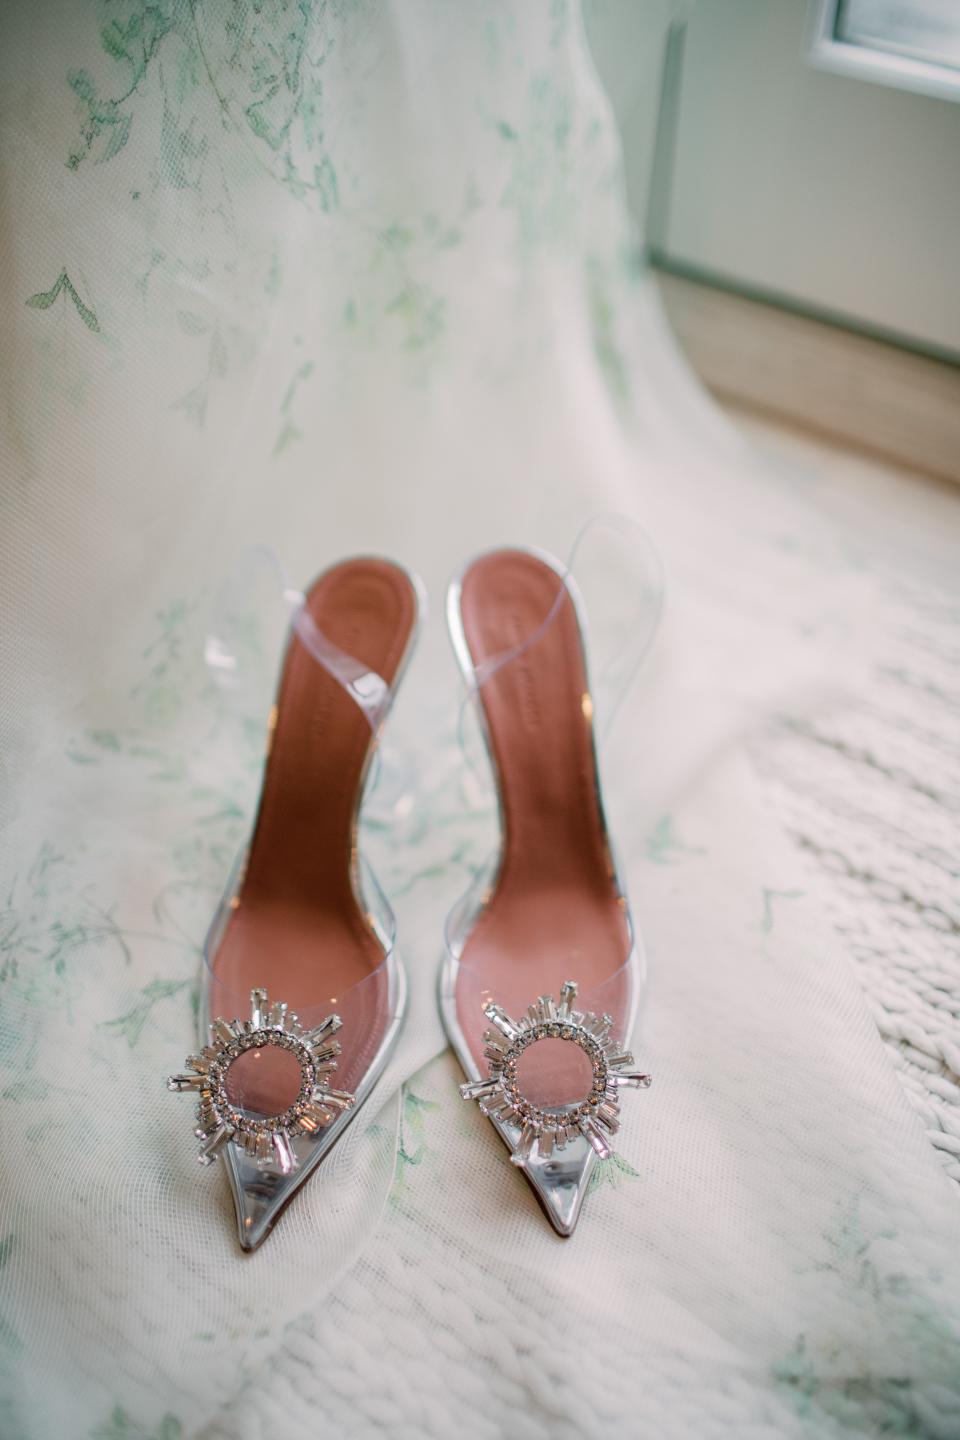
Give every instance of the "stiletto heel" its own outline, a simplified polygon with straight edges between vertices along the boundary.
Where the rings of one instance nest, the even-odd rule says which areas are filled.
[[[550,556],[513,548],[480,555],[453,581],[448,594],[448,623],[457,658],[475,699],[498,790],[502,835],[500,854],[450,916],[440,987],[441,1011],[447,1034],[468,1079],[460,1094],[478,1102],[532,1187],[551,1224],[562,1236],[573,1234],[595,1164],[610,1157],[623,1088],[650,1085],[623,1042],[633,1028],[643,976],[642,952],[611,851],[601,798],[578,598],[572,579]]]
[[[343,561],[319,576],[296,611],[270,727],[270,742],[257,817],[249,847],[238,863],[205,941],[199,1053],[188,1058],[186,1073],[169,1078],[169,1089],[195,1093],[200,1164],[222,1156],[235,1202],[240,1243],[247,1251],[259,1246],[285,1207],[352,1121],[370,1094],[398,1035],[407,987],[394,940],[392,916],[373,876],[358,858],[358,810],[377,738],[414,643],[422,605],[420,585],[397,565],[375,557]]]

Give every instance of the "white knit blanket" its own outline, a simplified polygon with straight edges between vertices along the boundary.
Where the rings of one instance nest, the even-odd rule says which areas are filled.
[[[837,526],[856,565],[872,575],[875,599],[871,613],[872,659],[860,693],[813,716],[782,716],[751,748],[778,814],[809,863],[806,870],[847,953],[852,957],[873,1017],[909,1097],[950,1178],[960,1182],[960,920],[957,853],[960,818],[960,742],[956,711],[960,693],[960,595],[955,562],[960,544],[960,505],[956,496],[920,476],[901,476],[870,460],[839,456],[751,427],[772,463],[788,471]]]

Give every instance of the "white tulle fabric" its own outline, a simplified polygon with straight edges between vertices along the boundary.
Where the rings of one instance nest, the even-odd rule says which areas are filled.
[[[4,1434],[21,1437],[499,1436],[625,1435],[758,1437],[960,1433],[957,1201],[894,1077],[851,971],[803,890],[796,858],[763,812],[739,742],[772,709],[810,710],[851,676],[852,615],[870,599],[855,568],[782,481],[742,450],[677,362],[626,226],[615,129],[572,4],[289,3],[23,3],[4,6],[2,37],[3,522],[0,549],[3,806],[0,848],[0,1044],[4,1124],[0,1313]],[[390,726],[409,783],[371,809],[365,843],[395,907],[413,998],[401,1045],[376,1097],[256,1255],[239,1255],[224,1177],[196,1168],[188,1108],[162,1088],[192,1044],[200,941],[256,798],[263,726],[210,683],[202,650],[217,587],[248,545],[266,543],[298,587],[343,553],[382,550],[418,570],[438,603],[446,578],[472,552],[491,543],[533,542],[563,555],[589,515],[614,509],[639,520],[663,556],[667,605],[658,638],[603,754],[611,817],[650,957],[651,986],[636,1050],[656,1084],[627,1109],[619,1146],[569,1243],[552,1234],[483,1118],[459,1101],[432,994],[445,914],[495,840],[493,807],[470,783],[455,740],[460,699],[437,604]],[[251,613],[251,665],[274,663]]]

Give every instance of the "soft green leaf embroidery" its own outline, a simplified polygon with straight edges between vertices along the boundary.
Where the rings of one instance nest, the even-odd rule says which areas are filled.
[[[332,160],[323,148],[323,69],[324,53],[318,53],[315,5],[304,0],[294,5],[243,7],[242,19],[234,23],[243,36],[243,44],[234,43],[227,65],[229,74],[218,80],[221,102],[226,111],[240,101],[242,117],[251,135],[272,153],[268,161],[273,175],[301,201],[314,194],[321,209],[329,213],[339,207],[339,187]],[[305,154],[308,158],[301,170],[298,158]]]
[[[390,1199],[391,1206],[402,1210],[408,1202],[408,1173],[412,1168],[419,1167],[430,1153],[426,1139],[426,1118],[440,1108],[437,1102],[426,1100],[417,1095],[405,1084],[402,1088],[400,1123],[397,1153],[397,1167]]]
[[[884,1368],[875,1364],[869,1348],[860,1348],[854,1369],[837,1373],[835,1342],[829,1337],[818,1345],[801,1333],[781,1360],[772,1367],[773,1378],[791,1398],[798,1413],[817,1420],[822,1430],[822,1417],[830,1416],[852,1430],[861,1428],[860,1420],[869,1416],[869,1429],[877,1434],[927,1435],[922,1408],[914,1398],[912,1381],[892,1355]],[[846,1296],[860,1291],[872,1314],[881,1306],[888,1315],[900,1314],[907,1332],[929,1357],[939,1356],[949,1365],[956,1352],[956,1337],[942,1312],[930,1304],[925,1288],[912,1292],[909,1277],[890,1265],[896,1253],[889,1245],[899,1237],[890,1218],[883,1217],[878,1229],[866,1222],[858,1195],[838,1206],[833,1224],[823,1233],[821,1251],[804,1269],[813,1271]]]
[[[250,127],[256,137],[264,141],[274,150],[279,150],[286,136],[289,124],[281,126],[279,130],[275,130],[261,108],[265,102],[259,100],[247,107],[244,112]]]
[[[132,122],[132,115],[117,115],[110,126],[107,135],[106,143],[100,159],[101,163],[107,161],[114,157],[126,144],[129,138]]]
[[[621,404],[629,398],[629,372],[617,335],[617,312],[612,300],[609,278],[597,262],[590,261],[587,268],[588,295],[595,356],[612,395]]]
[[[180,311],[178,317],[181,328],[193,337],[209,333],[210,338],[207,353],[207,373],[201,381],[172,403],[171,408],[181,410],[199,426],[203,425],[206,417],[211,381],[224,378],[229,370],[229,353],[218,324],[212,327],[198,315],[188,311]]]
[[[132,688],[131,694],[142,699],[147,719],[164,720],[176,714],[181,704],[182,692],[187,680],[187,654],[185,650],[185,632],[193,607],[181,597],[172,601],[156,614],[158,632],[144,651],[143,658],[150,668],[144,678]],[[167,769],[170,765],[170,757],[156,750],[153,754]],[[182,774],[182,763],[178,758],[174,764],[173,775]]]
[[[339,206],[339,198],[337,176],[329,156],[324,156],[320,163],[314,167],[314,182],[321,208],[326,212],[334,211]]]
[[[89,1432],[91,1440],[179,1440],[183,1433],[182,1422],[170,1412],[163,1415],[156,1430],[148,1430],[145,1426],[134,1420],[122,1406],[118,1404],[113,1407],[109,1420]]]
[[[101,44],[104,51],[115,58],[130,60],[130,56],[127,49],[125,34],[120,25],[115,21],[110,25],[101,30]]]
[[[386,305],[385,314],[400,318],[405,330],[404,346],[410,350],[420,350],[439,338],[445,328],[446,310],[446,301],[412,282]]]
[[[102,97],[89,73],[82,68],[68,72],[67,81],[83,108],[80,142],[68,157],[67,166],[75,172],[91,154],[97,163],[105,163],[115,157],[128,141],[132,124],[132,114],[122,108],[139,88],[163,39],[181,19],[186,27],[189,20],[189,12],[186,6],[148,1],[131,14],[125,24],[115,18],[100,29],[100,42],[104,54],[129,69],[122,95],[114,97]]]
[[[264,285],[264,292],[271,299],[275,299],[280,291],[282,279],[280,261],[275,251],[271,257],[268,273]]]
[[[96,98],[96,91],[92,80],[88,72],[82,69],[69,72],[67,78],[69,86],[80,99],[91,104]]]
[[[784,1357],[783,1361],[773,1367],[773,1373],[775,1380],[792,1388],[797,1396],[801,1413],[809,1409],[809,1399],[815,1392],[819,1383],[815,1375],[811,1360],[807,1353],[805,1336],[800,1334],[790,1352]]]
[[[647,858],[658,864],[669,864],[676,863],[686,857],[702,855],[706,853],[703,847],[688,846],[678,838],[675,832],[673,818],[668,815],[660,818],[647,842],[646,849]]]
[[[629,1182],[640,1178],[639,1172],[618,1154],[614,1152],[607,1160],[595,1166],[588,1183],[588,1194],[604,1186],[608,1185],[618,1188]]]
[[[288,387],[281,405],[281,426],[272,452],[274,457],[279,455],[295,440],[301,438],[301,432],[292,415],[292,407],[299,386],[312,375],[314,368],[313,361],[305,361],[296,371]]]
[[[51,963],[56,974],[61,975],[66,973],[68,961],[75,952],[89,945],[99,945],[111,940],[118,946],[125,963],[129,964],[132,958],[131,950],[123,931],[115,919],[111,909],[103,909],[88,901],[87,913],[68,924],[57,918],[49,926],[49,949],[46,957]]]
[[[206,385],[199,385],[194,387],[172,403],[171,409],[182,410],[197,426],[202,426],[205,420],[207,405],[207,392]]]
[[[89,738],[91,742],[101,748],[116,752],[121,749],[121,742],[118,736],[113,732],[105,730],[98,730],[89,732]]]
[[[399,1154],[402,1161],[406,1164],[415,1166],[420,1165],[428,1152],[425,1137],[425,1116],[440,1109],[438,1103],[421,1098],[405,1086],[403,1092]]]
[[[51,879],[65,863],[66,856],[45,840],[41,845],[31,866],[28,876],[28,881],[35,899],[46,900],[49,896]]]
[[[762,928],[765,934],[773,930],[775,922],[773,908],[773,899],[799,899],[806,893],[802,890],[778,890],[764,887],[762,892],[763,898],[763,911]]]
[[[860,1374],[836,1376],[833,1355],[823,1356],[822,1373],[818,1373],[818,1363],[804,1335],[800,1334],[788,1353],[772,1370],[773,1378],[791,1398],[798,1415],[808,1417],[820,1426],[825,1415],[839,1421],[846,1428],[861,1430],[861,1421],[869,1420],[869,1429],[875,1433],[919,1436],[927,1434],[922,1409],[914,1403],[911,1380],[907,1376],[872,1373],[864,1367]]]
[[[171,981],[158,979],[151,982],[142,990],[140,999],[127,1013],[112,1020],[100,1022],[100,1028],[105,1028],[125,1037],[129,1045],[132,1049],[138,1042],[143,1029],[150,1017],[154,1007],[159,1001],[174,996],[189,986],[189,981]]]
[[[407,226],[397,222],[385,228],[381,234],[381,241],[385,248],[392,251],[401,251],[407,249],[412,244],[414,237],[412,230]]]
[[[66,293],[72,301],[77,312],[87,328],[97,334],[101,329],[95,312],[82,301],[67,273],[64,269],[51,289],[45,292],[39,292],[29,297],[24,303],[29,307],[39,309],[47,309],[51,307],[62,292]]]
[[[15,1103],[37,1103],[47,1098],[51,1088],[48,1083],[37,1077],[33,1077],[14,1083],[3,1092],[2,1098]],[[0,1266],[3,1262],[2,1247],[0,1244]]]
[[[178,314],[178,320],[181,327],[187,334],[198,335],[206,333],[209,329],[209,324],[204,318],[192,312],[182,309]]]

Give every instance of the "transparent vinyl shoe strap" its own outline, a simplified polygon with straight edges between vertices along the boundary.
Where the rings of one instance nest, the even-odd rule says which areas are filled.
[[[588,520],[576,535],[565,561],[555,561],[557,578],[552,597],[524,623],[514,644],[486,657],[466,675],[466,692],[459,711],[458,733],[461,750],[472,772],[488,786],[492,777],[485,756],[481,692],[494,676],[536,647],[555,624],[568,596],[573,599],[583,633],[589,675],[594,731],[600,744],[611,730],[623,702],[653,644],[662,614],[664,595],[663,572],[659,554],[650,536],[635,520],[617,513],[601,513]]]
[[[376,732],[390,703],[390,688],[385,680],[362,661],[339,648],[319,628],[308,609],[305,595],[287,583],[281,564],[275,554],[266,547],[256,546],[246,551],[218,591],[205,644],[205,662],[214,681],[222,690],[241,691],[257,681],[254,672],[264,653],[264,635],[275,632],[279,624],[292,630],[311,656],[349,695]]]
[[[306,595],[288,583],[279,558],[266,546],[253,546],[244,552],[217,589],[211,610],[204,647],[205,664],[213,684],[223,696],[228,714],[243,727],[259,750],[287,641],[294,634],[308,653],[348,694],[376,735],[393,698],[388,682],[361,660],[338,647],[322,632],[307,607]],[[382,743],[375,750],[365,790],[366,811],[385,823],[408,804],[413,778],[410,759]]]

